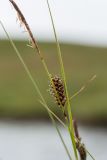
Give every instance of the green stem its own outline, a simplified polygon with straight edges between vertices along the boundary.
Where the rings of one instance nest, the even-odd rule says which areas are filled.
[[[57,36],[55,27],[52,14],[51,11],[49,3],[49,1],[47,0],[47,3],[50,15],[53,28],[55,38],[57,46],[57,50],[60,64],[61,68],[61,74],[63,78],[65,87],[66,94],[67,100],[67,107],[69,119],[69,126],[68,126],[71,139],[73,146],[75,156],[76,160],[78,160],[78,157],[76,147],[74,136],[73,137],[74,133],[73,122],[71,121],[73,121],[71,109],[69,98],[68,89],[67,88],[66,79],[64,67],[62,58],[61,51],[59,43]]]

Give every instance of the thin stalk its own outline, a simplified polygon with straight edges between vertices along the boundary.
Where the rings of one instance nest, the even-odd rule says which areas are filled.
[[[96,78],[96,75],[95,75],[91,77],[92,78],[88,80],[86,84],[85,84],[75,93],[70,97],[70,101],[71,100],[79,94],[85,89],[86,89],[89,84]]]
[[[95,159],[91,153],[86,149],[86,151],[93,160],[95,160]]]
[[[32,76],[29,70],[20,54],[20,53],[16,47],[14,43],[10,37],[4,26],[2,22],[0,20],[0,23],[7,37],[10,42],[10,43],[12,46],[18,57],[26,72],[29,78],[34,86],[34,87],[36,90],[38,94],[43,102],[42,103],[46,106],[48,107],[43,96],[42,95],[41,91],[40,91],[38,86]],[[72,159],[70,155],[66,145],[59,130],[58,126],[57,126],[55,121],[53,117],[51,112],[48,112],[50,111],[46,108],[50,118],[51,118],[51,121],[52,119],[53,125],[54,125],[61,140],[67,154],[69,158],[69,160],[73,160]]]
[[[60,64],[61,70],[61,74],[64,81],[65,88],[67,100],[67,107],[69,119],[69,124],[68,128],[72,142],[75,156],[76,160],[78,160],[78,157],[76,147],[75,140],[73,135],[74,135],[73,120],[72,115],[71,108],[70,104],[68,91],[66,81],[65,72],[62,58],[61,51],[59,43],[57,36],[55,27],[52,14],[51,11],[49,1],[47,0],[47,3],[50,15],[53,28],[55,38],[57,46],[57,50]],[[71,133],[72,131],[72,135]]]

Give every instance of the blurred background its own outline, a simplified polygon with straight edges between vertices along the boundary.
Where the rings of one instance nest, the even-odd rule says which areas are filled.
[[[67,2],[62,0],[56,1],[50,0],[51,9],[52,11],[59,40],[61,45],[62,54],[65,68],[69,92],[71,96],[81,88],[93,75],[97,75],[97,78],[88,85],[83,92],[71,100],[73,116],[78,120],[80,132],[80,135],[89,150],[97,160],[104,160],[107,155],[106,151],[107,143],[107,70],[107,20],[106,22],[107,12],[106,8],[107,4],[106,0],[82,0],[78,2],[77,0],[73,1],[73,0]],[[14,159],[18,160],[27,159],[25,160],[33,159],[41,160],[60,159],[68,159],[57,134],[51,123],[46,110],[41,105],[39,102],[39,98],[36,92],[17,56],[10,44],[1,26],[0,27],[0,158],[7,160]],[[24,31],[24,29],[17,20],[17,15],[14,9],[8,0],[1,1],[0,9],[1,13],[0,18],[11,37],[14,41],[30,71],[32,75],[38,84],[47,102],[51,108],[57,115],[62,116],[59,108],[55,104],[48,91],[49,87],[49,82],[46,75],[38,55],[28,46],[29,42],[29,37]],[[23,12],[33,32],[46,61],[50,71],[54,75],[59,75],[60,71],[53,31],[47,6],[46,1],[40,0],[36,0],[24,1],[17,0],[15,1]],[[63,135],[69,148],[72,146],[67,132],[60,126]],[[100,145],[97,145],[98,141]],[[88,157],[89,160],[92,159]]]

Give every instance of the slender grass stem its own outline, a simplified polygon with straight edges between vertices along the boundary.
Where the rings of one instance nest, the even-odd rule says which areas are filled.
[[[44,108],[46,108],[50,118],[51,118],[51,119],[53,123],[53,125],[54,125],[61,140],[67,154],[69,158],[69,160],[73,160],[72,159],[66,145],[64,141],[57,125],[52,115],[51,111],[52,112],[50,109],[51,112],[50,113],[48,107],[45,101],[44,97],[42,95],[41,91],[40,91],[38,86],[32,76],[29,70],[20,54],[20,53],[16,47],[14,43],[10,37],[10,36],[6,30],[2,22],[0,20],[0,23],[7,37],[10,42],[10,43],[12,46],[18,57],[26,72],[29,78],[34,86],[35,89],[43,102],[42,103],[46,106],[47,106],[47,107]],[[56,117],[54,113],[54,115],[58,120],[57,115]]]
[[[57,36],[55,27],[52,14],[51,11],[49,1],[47,0],[47,3],[49,11],[52,24],[55,38],[57,46],[57,50],[60,64],[61,70],[61,74],[64,81],[65,88],[66,92],[67,100],[67,107],[69,119],[69,124],[68,128],[70,135],[73,146],[75,156],[76,160],[78,160],[78,157],[76,147],[74,136],[73,137],[74,133],[73,122],[71,121],[73,121],[71,109],[69,98],[69,97],[66,81],[65,72],[62,58],[61,51],[59,43]]]
[[[90,78],[92,79],[89,79],[87,83],[82,86],[79,90],[70,97],[70,101],[71,100],[79,94],[85,89],[86,89],[86,88],[96,77],[96,75],[95,75]]]
[[[91,153],[86,149],[86,151],[93,160],[95,160],[95,159]]]

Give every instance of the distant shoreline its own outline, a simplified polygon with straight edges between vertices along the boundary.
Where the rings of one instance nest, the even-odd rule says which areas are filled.
[[[27,123],[25,124],[30,123],[47,123],[51,124],[52,123],[50,119],[48,118],[50,117],[39,117],[41,118],[33,117],[29,117],[31,118],[25,117],[27,118],[21,117],[20,118],[16,117],[12,118],[14,117],[3,117],[1,118],[0,116],[0,122],[9,123],[9,124],[14,123]],[[82,120],[78,120],[78,124],[85,126],[94,127],[103,127],[107,128],[107,121],[97,121],[99,120],[95,121],[97,120],[88,121]]]

